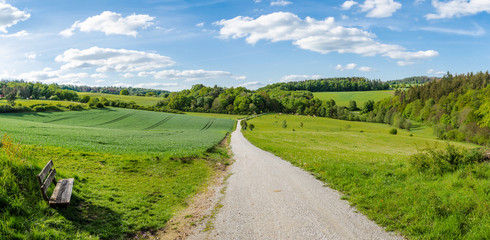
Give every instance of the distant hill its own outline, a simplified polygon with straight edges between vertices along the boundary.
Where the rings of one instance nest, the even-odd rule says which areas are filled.
[[[391,85],[398,84],[404,84],[413,85],[424,84],[428,82],[430,82],[434,80],[441,79],[437,77],[419,76],[412,76],[414,77],[409,77],[397,80],[395,80],[387,81],[387,83]]]
[[[363,77],[348,77],[346,78],[326,78],[322,79],[312,80],[297,81],[276,83],[268,85],[257,90],[258,91],[269,91],[276,90],[289,91],[306,90],[312,92],[331,92],[354,91],[361,91],[384,90],[389,90],[389,84],[378,80],[370,80]]]

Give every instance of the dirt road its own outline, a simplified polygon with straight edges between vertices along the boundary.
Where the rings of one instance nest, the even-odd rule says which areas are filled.
[[[225,195],[221,203],[223,206],[215,217],[213,230],[199,237],[209,239],[404,239],[391,233],[387,233],[383,229],[349,206],[348,202],[340,199],[340,194],[329,188],[306,172],[275,156],[256,147],[246,140],[240,131],[240,123],[238,129],[232,133],[231,144],[236,162],[233,164]]]

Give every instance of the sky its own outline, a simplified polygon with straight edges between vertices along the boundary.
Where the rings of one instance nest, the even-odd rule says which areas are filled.
[[[242,86],[253,89],[272,83],[310,79],[357,76],[385,81],[414,76],[442,76],[448,71],[453,74],[487,71],[490,65],[490,0],[359,0],[355,1],[293,0],[140,0],[125,1],[121,0],[0,0],[0,79],[76,85],[133,87],[161,89],[176,91],[189,88],[195,84],[230,87]]]

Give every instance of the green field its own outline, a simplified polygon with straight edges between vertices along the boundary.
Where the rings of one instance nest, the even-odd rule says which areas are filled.
[[[60,101],[54,100],[36,100],[32,99],[30,100],[22,99],[18,99],[14,102],[17,104],[21,104],[24,106],[29,106],[42,104],[55,105],[67,106],[71,104],[86,106],[87,105],[79,102]],[[0,105],[5,105],[7,104],[7,100],[5,99],[0,99]]]
[[[78,92],[78,96],[82,97],[86,95],[92,97],[101,98],[103,97],[109,100],[118,100],[126,102],[129,102],[134,101],[137,105],[144,106],[152,106],[157,104],[163,98],[157,97],[133,96],[125,95],[106,94],[102,93],[96,93]]]
[[[444,149],[447,144],[434,138],[427,127],[421,126],[410,132],[399,129],[397,135],[388,134],[392,126],[381,124],[343,121],[334,119],[287,115],[266,115],[247,121],[255,126],[254,131],[244,131],[245,135],[253,144],[313,173],[316,177],[327,183],[331,187],[345,193],[344,198],[348,200],[371,219],[393,231],[398,231],[410,239],[488,239],[490,235],[490,164],[486,162],[479,164],[466,166],[442,175],[433,175],[416,170],[408,162],[411,155],[428,146]],[[450,143],[459,148],[465,149],[477,147],[475,145],[460,143]]]
[[[361,108],[365,101],[371,100],[378,101],[388,97],[393,96],[394,92],[393,90],[387,90],[383,91],[367,91],[345,92],[313,92],[314,96],[324,101],[330,100],[331,99],[335,100],[336,104],[342,106],[348,106],[350,100],[354,100],[357,102],[357,106]]]
[[[18,149],[23,154],[12,154],[5,143],[0,151],[0,195],[0,238],[13,239],[118,239],[130,238],[162,228],[175,212],[186,206],[186,200],[203,187],[214,173],[216,164],[227,164],[227,150],[214,147],[234,128],[235,120],[202,117],[114,108],[83,111],[44,113],[0,114],[0,134],[11,135],[15,142],[25,144]],[[35,176],[49,160],[53,160],[58,173],[63,177],[75,178],[72,202],[67,209],[52,209],[43,201],[38,188]]]

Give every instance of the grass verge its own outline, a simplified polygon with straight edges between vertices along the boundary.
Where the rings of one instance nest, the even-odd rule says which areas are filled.
[[[432,174],[428,171],[413,166],[409,163],[410,157],[426,146],[432,146],[438,151],[446,146],[446,143],[429,136],[423,130],[410,132],[399,129],[397,136],[389,134],[391,127],[381,124],[350,122],[331,119],[300,116],[274,115],[267,115],[247,121],[255,126],[254,131],[245,131],[244,134],[253,144],[313,173],[317,178],[328,183],[330,187],[341,191],[345,194],[344,198],[350,201],[357,209],[389,230],[400,232],[410,239],[490,239],[490,166],[489,161],[464,165],[441,174]],[[475,145],[459,143],[451,143],[459,149],[473,149]]]

